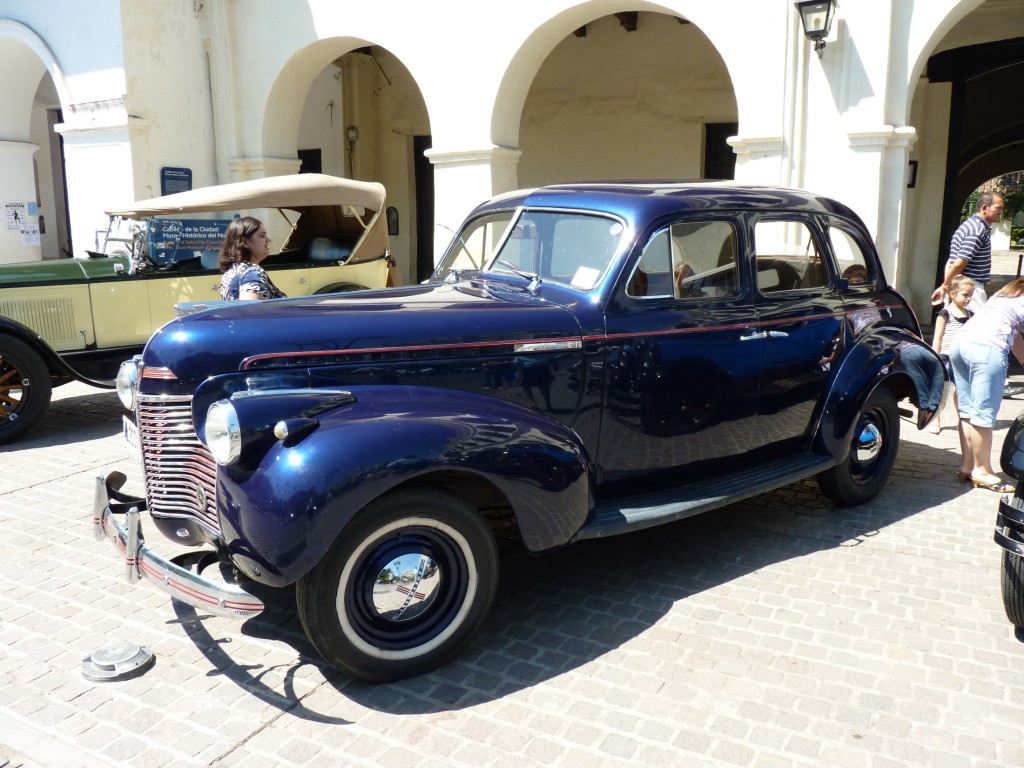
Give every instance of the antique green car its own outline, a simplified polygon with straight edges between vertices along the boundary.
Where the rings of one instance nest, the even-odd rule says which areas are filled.
[[[303,174],[240,182],[182,192],[107,211],[111,219],[103,252],[89,252],[89,257],[0,265],[0,444],[26,434],[45,412],[53,387],[74,380],[112,389],[119,364],[139,352],[155,330],[175,317],[175,304],[220,300],[217,255],[227,225],[236,215],[254,215],[262,220],[281,250],[261,263],[289,297],[384,287],[392,264],[384,215],[385,191],[381,185],[317,174]]]

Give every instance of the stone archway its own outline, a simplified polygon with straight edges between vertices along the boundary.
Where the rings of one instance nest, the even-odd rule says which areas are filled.
[[[263,163],[273,162],[278,173],[299,171],[298,153],[319,150],[320,170],[327,174],[383,183],[388,192],[388,204],[397,211],[397,232],[392,231],[391,244],[406,281],[415,281],[425,269],[429,275],[433,262],[433,180],[418,178],[432,169],[420,159],[424,142],[429,147],[430,121],[419,86],[404,64],[388,50],[362,39],[337,37],[321,39],[296,52],[278,74],[270,91],[263,120]]]
[[[907,94],[909,124],[917,127],[918,138],[911,152],[901,258],[903,273],[902,287],[924,322],[931,315],[929,296],[944,268],[951,236],[959,222],[960,211],[967,198],[979,184],[1002,173],[1019,169],[1023,147],[1014,136],[1024,131],[1023,109],[1005,77],[1024,61],[1021,40],[1024,36],[1024,0],[1000,0],[996,2],[961,1],[945,3],[949,7],[941,17],[922,13],[913,23],[931,25],[910,37],[921,41],[921,48],[915,49]],[[1018,67],[1015,81],[1019,84],[1021,71]]]
[[[71,252],[64,178],[59,136],[52,130],[62,107],[69,103],[65,79],[55,57],[45,42],[26,26],[9,20],[0,20],[0,70],[17,75],[0,78],[0,192],[5,206],[4,215],[6,220],[8,204],[24,228],[15,228],[7,221],[0,225],[0,263],[60,257]]]
[[[707,22],[719,38],[721,18],[698,3],[657,4],[644,2],[626,8],[615,2],[596,2],[572,8],[538,26],[510,61],[498,90],[492,115],[491,133],[494,146],[516,153],[500,160],[494,171],[494,192],[568,178],[702,177],[706,160],[702,155],[707,124],[726,124],[735,132],[739,119],[738,97],[725,57],[700,24]],[[735,157],[720,131],[713,135],[731,161]]]

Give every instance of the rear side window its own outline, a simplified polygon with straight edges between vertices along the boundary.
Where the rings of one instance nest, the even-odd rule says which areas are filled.
[[[739,291],[736,266],[737,254],[736,232],[732,223],[724,221],[687,221],[674,223],[657,231],[649,240],[638,263],[627,284],[626,294],[634,298],[706,298],[736,295]]]
[[[796,220],[773,220],[760,220],[755,224],[754,233],[758,288],[763,294],[802,289],[819,289],[828,285],[829,276],[825,261],[812,231],[805,222]]]
[[[873,274],[871,263],[866,257],[858,241],[850,233],[839,227],[833,226],[828,229],[829,240],[836,258],[840,276],[846,279],[850,287],[875,284],[878,275]]]

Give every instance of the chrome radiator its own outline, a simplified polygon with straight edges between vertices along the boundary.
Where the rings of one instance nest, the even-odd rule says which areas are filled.
[[[143,460],[147,503],[151,515],[160,518],[187,518],[193,520],[217,537],[221,532],[216,507],[216,464],[210,453],[197,437],[191,419],[191,396],[146,397],[139,396],[136,414]]]

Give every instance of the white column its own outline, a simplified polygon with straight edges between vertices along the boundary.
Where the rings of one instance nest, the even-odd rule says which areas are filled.
[[[228,161],[228,168],[230,172],[229,181],[239,181],[285,175],[292,175],[298,173],[301,163],[297,158],[280,158],[260,157],[258,158],[234,158]]]
[[[3,220],[0,224],[0,263],[11,263],[42,260],[42,253],[40,245],[23,245],[21,228],[8,228],[8,204],[17,204],[18,218],[25,217],[26,222],[37,221],[37,217],[28,217],[29,204],[37,202],[32,157],[39,148],[36,144],[12,141],[0,141],[0,178],[4,179],[4,197],[0,202],[3,206]]]
[[[868,230],[875,233],[875,243],[890,285],[900,288],[902,277],[900,246],[900,236],[910,149],[918,137],[913,127],[896,127],[885,125],[876,128],[848,133],[849,144],[854,153],[858,177],[865,180],[877,180],[876,184],[864,184],[850,189],[860,197],[845,201],[863,217]]]
[[[522,153],[518,148],[496,147],[477,150],[445,151],[437,149],[428,150],[425,154],[434,166],[435,208],[435,264],[443,253],[453,235],[471,210],[477,205],[495,195],[517,188],[517,164]]]

